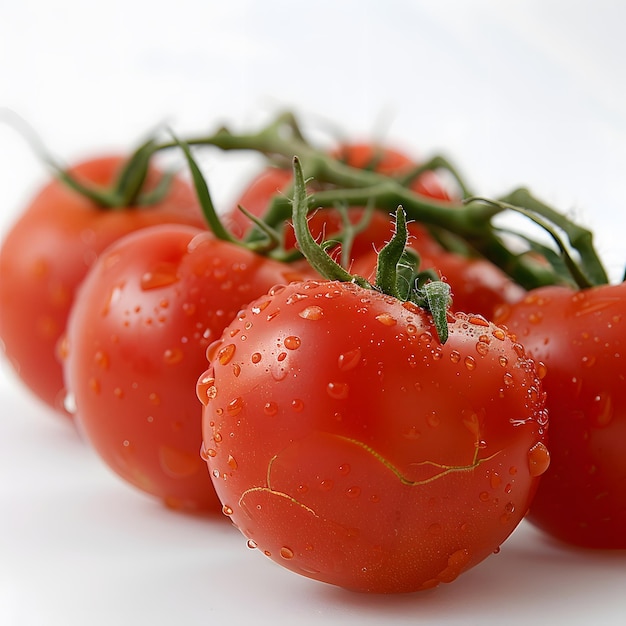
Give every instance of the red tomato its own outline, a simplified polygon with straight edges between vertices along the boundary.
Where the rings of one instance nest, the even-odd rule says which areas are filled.
[[[523,301],[502,311],[497,318],[515,333],[534,357],[546,364],[547,372],[544,381],[550,418],[550,443],[552,463],[542,480],[529,515],[530,521],[560,540],[580,546],[595,548],[626,548],[626,362],[626,283],[604,286],[576,292],[564,287],[547,287],[531,291]]]
[[[252,223],[237,207],[242,206],[249,212],[257,216],[263,216],[271,200],[275,195],[287,192],[292,180],[292,171],[271,167],[262,172],[246,188],[227,217],[227,225],[236,236],[243,236],[249,229]],[[362,169],[373,169],[388,176],[399,175],[408,172],[416,165],[409,157],[394,149],[363,143],[341,145],[332,155],[351,166]],[[387,213],[375,212],[371,217],[367,228],[357,235],[351,249],[351,257],[356,258],[375,249],[380,249],[388,239],[391,219]],[[342,215],[334,208],[323,208],[314,212],[309,220],[309,227],[314,237],[329,237],[343,229]],[[415,192],[440,200],[450,200],[450,197],[434,172],[428,171],[418,177],[411,186]],[[412,231],[426,246],[431,244],[440,250],[425,229],[417,224],[411,224]],[[291,225],[285,225],[284,245],[287,250],[296,246],[295,234]],[[350,220],[354,225],[363,218],[363,208],[353,206],[349,211]]]
[[[201,433],[201,408],[195,395],[195,382],[206,364],[205,352],[208,345],[218,337],[244,304],[265,292],[273,285],[299,276],[284,264],[266,259],[238,246],[218,240],[211,233],[187,226],[164,225],[141,230],[118,240],[96,261],[81,287],[68,322],[65,374],[67,388],[73,396],[76,408],[76,421],[88,440],[109,466],[129,483],[163,500],[171,507],[190,509],[216,508],[217,502],[204,462],[200,459]]]
[[[55,409],[63,411],[64,392],[61,367],[57,352],[58,343],[64,332],[75,292],[89,268],[104,248],[124,234],[156,223],[173,222],[202,226],[203,222],[193,190],[184,180],[175,177],[166,196],[153,206],[104,209],[58,180],[51,181],[38,193],[7,235],[0,250],[0,338],[9,361],[26,385],[42,400]],[[114,156],[84,161],[71,170],[71,174],[81,180],[105,187],[111,186],[124,162],[123,157]],[[152,169],[146,182],[146,190],[153,189],[163,175],[156,169]]]
[[[248,539],[248,543],[278,563],[305,576],[355,590],[373,592],[410,592],[450,581],[495,551],[525,515],[538,478],[549,463],[544,441],[544,396],[534,364],[501,328],[480,318],[458,314],[450,317],[450,338],[441,346],[429,316],[419,307],[349,283],[308,281],[277,287],[245,308],[206,353],[211,365],[198,382],[198,396],[203,403],[203,452],[225,512]]]

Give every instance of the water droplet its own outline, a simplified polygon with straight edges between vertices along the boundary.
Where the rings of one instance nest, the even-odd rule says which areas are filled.
[[[166,349],[164,352],[163,359],[166,364],[170,365],[174,365],[180,363],[183,359],[184,355],[183,351],[179,348],[174,348],[170,349]]]
[[[349,464],[345,463],[339,466],[339,473],[343,475],[347,475],[349,474],[351,470],[351,466]]]
[[[262,356],[260,353],[256,352],[251,355],[251,359],[252,363],[256,364],[260,362],[262,360]]]
[[[238,464],[236,460],[233,456],[229,454],[228,456],[227,463],[229,467],[233,470],[235,470],[238,468]]]
[[[304,408],[304,404],[302,400],[298,399],[294,399],[293,401],[292,399],[291,405],[292,409],[297,412],[301,412]]]
[[[99,350],[95,353],[94,357],[94,361],[97,366],[104,370],[108,370],[110,362],[109,357],[105,352]]]
[[[239,397],[236,397],[227,404],[226,410],[229,416],[233,417],[237,415],[243,410],[244,404],[243,398]]]
[[[337,382],[330,382],[327,386],[327,391],[328,395],[334,399],[342,400],[347,398],[349,391],[349,387],[347,383]]]
[[[305,308],[299,312],[299,316],[304,319],[311,320],[315,321],[321,319],[323,316],[323,309],[319,306],[314,305]]]
[[[289,350],[295,350],[299,348],[301,344],[301,339],[296,336],[287,336],[284,341],[284,346]]]
[[[231,516],[234,512],[231,506],[225,504],[222,508],[222,513],[227,516]]]
[[[285,559],[289,560],[293,558],[294,554],[293,550],[288,547],[284,546],[280,548],[280,556]]]
[[[71,392],[64,393],[62,405],[66,412],[70,415],[76,414],[77,408],[76,406],[75,395]]]
[[[450,359],[454,364],[459,363],[461,357],[460,353],[456,350],[452,350],[450,354]]]
[[[277,355],[277,361],[280,362],[284,361],[286,359],[287,355],[287,353],[286,352],[282,352]]]
[[[273,416],[277,414],[278,410],[278,404],[275,402],[269,401],[271,402],[268,402],[264,405],[263,410],[264,414],[268,416]]]
[[[479,494],[479,498],[481,502],[487,502],[489,499],[489,493],[485,491],[484,491]]]
[[[495,490],[496,489],[501,485],[502,481],[501,477],[496,473],[494,473],[494,474],[490,476],[490,484],[491,488]]]
[[[465,367],[470,371],[474,370],[476,366],[476,361],[473,357],[469,356],[466,356],[464,360]]]
[[[348,371],[353,369],[358,366],[361,360],[361,348],[357,348],[344,353],[340,354],[338,358],[338,368],[342,371]]]
[[[510,387],[514,385],[515,381],[513,376],[510,372],[506,372],[503,376],[503,380],[504,384],[506,387]]]
[[[325,479],[320,482],[320,488],[324,491],[329,491],[333,489],[334,483],[331,479]]]
[[[217,360],[221,365],[225,365],[229,363],[233,356],[236,350],[236,346],[233,344],[228,344],[221,348],[218,352],[216,356]]]
[[[271,301],[269,300],[265,300],[261,302],[258,302],[251,307],[251,310],[254,315],[258,315],[259,314],[268,307]]]
[[[506,367],[508,364],[508,358],[505,356],[500,356],[499,359],[499,363],[502,367]]]
[[[492,335],[497,339],[501,341],[504,341],[506,337],[506,332],[501,328],[496,328],[492,330]]]
[[[215,449],[211,448],[207,448],[203,442],[201,446],[200,456],[206,461],[217,456],[217,452]]]
[[[541,475],[549,468],[550,458],[549,451],[543,443],[538,442],[529,450],[528,455],[529,472],[532,477],[536,477]]]
[[[489,322],[483,317],[479,315],[472,315],[468,317],[468,322],[471,324],[484,327],[488,327],[489,326]]]
[[[141,290],[150,290],[168,286],[178,281],[179,278],[176,264],[165,262],[161,262],[151,271],[144,273],[140,281]]]
[[[198,381],[196,388],[197,397],[204,406],[208,405],[209,401],[215,398],[217,394],[217,390],[215,386],[215,380],[213,376],[213,369],[209,369],[202,375]]]
[[[196,311],[196,305],[193,303],[184,303],[181,308],[182,308],[183,312],[188,316],[192,316]]]
[[[381,313],[375,317],[376,320],[385,326],[393,326],[397,324],[397,321],[394,317],[387,313]]]
[[[232,367],[232,371],[234,376],[237,377],[240,375],[241,371],[241,367],[239,364],[235,363],[233,363]]]
[[[479,341],[475,344],[475,348],[478,354],[482,356],[486,356],[488,354],[489,350],[489,345],[486,343]]]
[[[359,497],[361,493],[361,488],[357,486],[352,486],[348,488],[347,488],[345,493],[347,497],[353,499]]]
[[[596,357],[593,355],[589,356],[586,356],[582,357],[581,361],[583,366],[589,368],[593,367],[595,365],[596,361]]]
[[[250,549],[255,549],[257,548],[257,544],[254,540],[250,539],[247,542],[247,547]]]

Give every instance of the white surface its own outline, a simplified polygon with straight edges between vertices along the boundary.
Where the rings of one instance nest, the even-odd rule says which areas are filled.
[[[10,107],[32,124],[55,154],[68,161],[105,149],[130,147],[156,124],[166,121],[182,134],[211,128],[225,120],[240,128],[252,127],[278,109],[293,108],[309,119],[328,118],[350,133],[384,136],[425,156],[442,150],[456,161],[480,194],[495,195],[523,183],[557,206],[570,210],[596,230],[599,246],[614,279],[620,278],[626,258],[622,242],[626,138],[626,40],[623,35],[626,6],[606,0],[471,1],[320,0],[316,2],[180,0],[166,7],[145,1],[114,0],[98,5],[77,0],[0,2],[0,107]],[[295,576],[246,548],[244,539],[221,518],[205,519],[176,515],[131,489],[109,473],[69,426],[29,397],[2,362],[0,380],[0,625],[12,626],[245,623],[266,624],[514,624],[543,623],[623,625],[626,615],[626,553],[581,552],[554,545],[524,523],[497,554],[452,584],[427,593],[398,597],[371,597],[352,594]],[[11,128],[0,124],[0,233],[4,233],[46,173],[29,148]],[[207,175],[217,197],[226,202],[245,175],[217,154],[207,158]]]

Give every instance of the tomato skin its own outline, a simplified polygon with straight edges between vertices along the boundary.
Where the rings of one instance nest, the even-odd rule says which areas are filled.
[[[531,522],[559,540],[582,547],[608,549],[626,549],[626,358],[626,283],[591,288],[579,292],[563,287],[546,287],[531,291],[523,301],[501,311],[497,319],[515,333],[534,357],[546,364],[547,372],[544,381],[550,418],[551,466],[542,479],[528,518]]]
[[[57,352],[59,341],[63,335],[76,290],[94,260],[109,244],[126,233],[154,224],[168,222],[188,224],[201,227],[203,222],[193,190],[183,179],[174,178],[169,191],[159,203],[147,207],[105,210],[56,179],[41,189],[6,236],[0,249],[0,338],[7,358],[28,388],[43,401],[60,412],[64,412],[63,402],[65,395],[62,380],[62,371]],[[124,161],[120,155],[96,158],[82,162],[71,169],[71,174],[83,181],[91,182],[105,187],[111,185]],[[152,189],[163,175],[154,167],[147,176],[146,189]]]
[[[187,226],[161,225],[130,234],[110,246],[93,266],[80,289],[68,322],[65,379],[76,405],[76,423],[108,466],[134,486],[161,499],[170,507],[195,510],[217,509],[218,503],[205,466],[200,457],[201,437],[201,410],[195,394],[195,382],[206,363],[205,350],[244,304],[278,283],[289,279],[292,271],[287,265],[266,259],[240,247],[216,239],[211,233]]]
[[[382,593],[411,592],[450,581],[491,554],[516,526],[526,512],[538,478],[546,465],[544,397],[534,364],[502,330],[482,319],[459,314],[451,319],[449,340],[443,347],[436,338],[430,317],[417,307],[347,283],[309,281],[276,288],[244,309],[207,353],[210,365],[198,383],[198,396],[203,403],[203,451],[224,511],[253,546],[285,567],[302,575],[353,590]]]

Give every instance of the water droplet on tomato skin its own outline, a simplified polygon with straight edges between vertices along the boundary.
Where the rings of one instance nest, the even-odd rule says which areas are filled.
[[[464,360],[465,368],[466,366],[467,370],[472,371],[476,368],[476,361],[473,357],[469,356],[466,356]]]
[[[354,499],[360,496],[361,492],[361,488],[357,486],[352,486],[348,488],[347,488],[345,492],[346,496],[351,499]]]
[[[349,394],[349,387],[347,383],[339,382],[330,382],[327,386],[327,392],[330,397],[334,399],[341,400],[346,399]]]
[[[538,442],[532,447],[530,449],[528,453],[528,460],[529,472],[532,477],[537,477],[543,474],[548,469],[550,462],[550,455],[548,449],[542,442]]]
[[[257,544],[254,540],[250,539],[248,539],[246,544],[249,549],[255,549],[258,547]]]
[[[207,406],[211,400],[215,398],[217,394],[217,389],[215,385],[215,379],[213,375],[213,369],[209,369],[199,379],[196,386],[196,393],[198,398],[203,405]]]
[[[294,558],[294,551],[290,548],[286,546],[282,546],[279,552],[280,556],[284,559],[289,560]]]
[[[222,365],[228,364],[233,357],[236,350],[235,344],[228,344],[222,347],[217,353],[216,358],[218,362]]]
[[[233,515],[234,512],[231,506],[225,504],[222,508],[222,513],[227,516],[229,516]]]
[[[379,322],[383,325],[389,327],[397,325],[397,321],[394,317],[387,313],[381,313],[374,318]]]
[[[589,410],[589,415],[594,425],[600,428],[606,427],[613,419],[614,410],[612,396],[605,392],[602,392],[593,398],[593,402]]]
[[[298,313],[299,317],[307,320],[316,321],[322,319],[324,313],[323,309],[319,306],[314,305],[306,307]]]
[[[173,348],[164,350],[163,358],[164,362],[168,365],[175,365],[179,363],[183,360],[184,356],[183,351],[179,348]]]
[[[233,417],[239,415],[243,409],[244,405],[244,400],[240,397],[236,397],[227,404],[226,409],[229,416]]]
[[[263,410],[264,414],[271,417],[272,416],[276,415],[278,411],[278,406],[276,402],[270,401],[264,405]]]
[[[289,350],[294,350],[298,349],[301,345],[301,339],[296,336],[287,336],[284,341],[284,346]]]
[[[140,285],[141,289],[146,291],[165,287],[173,284],[179,280],[179,276],[177,266],[171,263],[163,262],[157,265],[153,270],[144,273],[140,280]]]
[[[484,356],[486,356],[489,352],[489,346],[488,344],[484,342],[478,341],[475,346],[476,351],[479,355]]]

